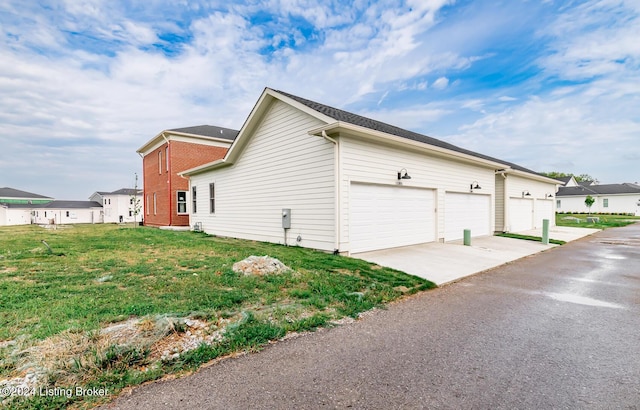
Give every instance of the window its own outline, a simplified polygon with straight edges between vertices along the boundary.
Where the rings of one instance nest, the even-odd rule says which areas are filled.
[[[159,174],[162,174],[162,153],[161,149],[158,153],[158,163],[159,169],[158,167]]]
[[[110,197],[108,200],[108,203],[110,206],[111,202]]]
[[[150,205],[149,196],[147,193],[146,198],[146,214],[149,215],[149,211]]]
[[[44,212],[44,216],[46,219],[47,215],[47,211]]]
[[[556,200],[556,205],[557,209],[560,209],[561,207],[561,200]]]
[[[107,199],[105,197],[104,201],[104,205],[108,204],[107,203]]]
[[[66,211],[66,217],[69,217],[70,213],[69,211]]]
[[[131,210],[129,210],[129,217],[132,217],[133,215],[133,211]]]
[[[134,199],[132,196],[130,199],[130,205],[133,205],[134,203]]]
[[[177,213],[180,214],[186,214],[187,212],[187,192],[185,191],[177,191]]]
[[[210,213],[215,213],[215,185],[214,183],[210,183],[209,186],[209,193],[210,209]]]
[[[168,145],[165,149],[166,168],[166,171],[168,174],[169,170],[169,148]]]
[[[155,216],[157,213],[157,195],[155,192],[153,195],[153,212]]]
[[[192,213],[195,214],[197,210],[196,191],[196,187],[192,187]]]
[[[608,204],[608,199],[606,198],[604,199],[603,200],[603,206],[604,208],[608,208],[609,202]]]

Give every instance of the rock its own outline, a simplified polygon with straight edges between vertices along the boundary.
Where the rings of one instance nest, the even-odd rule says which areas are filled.
[[[232,268],[234,272],[242,273],[245,275],[255,275],[276,274],[290,269],[277,259],[266,256],[252,256],[234,264]]]

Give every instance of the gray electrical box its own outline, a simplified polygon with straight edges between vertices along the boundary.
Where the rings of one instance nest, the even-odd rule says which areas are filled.
[[[282,211],[282,227],[285,229],[290,229],[291,227],[291,209],[283,208]]]

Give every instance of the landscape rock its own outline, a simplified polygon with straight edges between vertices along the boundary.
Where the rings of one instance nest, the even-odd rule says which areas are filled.
[[[234,272],[241,273],[245,275],[257,275],[276,274],[290,269],[279,260],[268,256],[254,256],[252,255],[245,259],[234,264],[232,268]]]

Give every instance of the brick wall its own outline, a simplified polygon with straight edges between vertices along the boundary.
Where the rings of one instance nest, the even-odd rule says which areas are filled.
[[[167,147],[166,143],[144,157],[143,162],[145,202],[144,217],[144,224],[152,226],[189,226],[189,215],[177,215],[177,191],[189,191],[189,180],[176,174],[186,170],[224,157],[228,148],[210,146],[179,141],[170,141],[169,152],[169,162],[170,172],[167,172],[165,155]],[[159,175],[159,152],[162,152],[162,173]],[[156,192],[157,212],[154,216],[153,197]],[[189,209],[190,201],[190,192],[187,192],[187,209]],[[148,208],[146,203],[147,199],[149,203]]]

